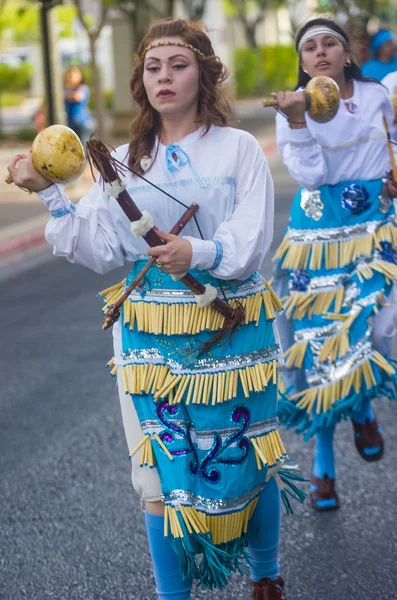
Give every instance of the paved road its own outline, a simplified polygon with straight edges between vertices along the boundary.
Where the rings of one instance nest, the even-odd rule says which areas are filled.
[[[0,284],[0,295],[3,319],[1,344],[0,451],[1,492],[0,497],[0,600],[153,600],[155,596],[142,513],[130,485],[129,465],[114,382],[102,367],[112,354],[110,334],[101,332],[100,305],[94,294],[123,276],[125,270],[102,277],[60,259],[52,259]],[[383,462],[373,465],[364,463],[355,452],[350,423],[344,423],[338,428],[336,442],[339,489],[343,506],[338,512],[321,515],[314,514],[308,505],[296,508],[296,515],[284,519],[281,552],[282,572],[286,579],[289,600],[376,600],[397,599],[397,579],[395,564],[397,554],[396,501],[397,494],[395,432],[397,425],[397,406],[381,399],[378,403],[378,413],[386,438],[386,452]],[[276,187],[276,241],[280,240],[287,220],[288,208],[294,187],[277,159],[271,161]],[[195,592],[194,599],[243,600],[251,597],[248,578],[236,577],[228,590],[221,593]],[[309,474],[312,446],[299,441],[293,433],[285,432],[283,437],[291,455],[296,455],[305,473]]]

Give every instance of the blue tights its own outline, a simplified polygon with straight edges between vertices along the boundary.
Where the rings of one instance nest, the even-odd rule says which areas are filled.
[[[251,563],[250,570],[252,580],[257,581],[265,576],[275,580],[279,574],[278,550],[280,533],[281,510],[280,495],[276,481],[272,478],[261,493],[254,514],[249,522],[248,533],[248,549]],[[164,536],[164,517],[151,514],[145,511],[145,519],[150,550],[152,558],[157,593],[159,600],[190,600],[191,594],[192,580],[182,580],[178,557],[169,542]]]
[[[316,440],[316,448],[314,457],[313,474],[317,477],[321,478],[327,475],[331,479],[335,477],[335,467],[333,445],[334,426],[321,430],[317,433]],[[363,404],[362,409],[358,412],[354,414],[353,418],[355,422],[362,424],[368,419],[372,422],[375,418],[372,409],[370,400],[366,400]],[[313,484],[310,489],[316,489]],[[380,449],[374,449],[375,453]]]

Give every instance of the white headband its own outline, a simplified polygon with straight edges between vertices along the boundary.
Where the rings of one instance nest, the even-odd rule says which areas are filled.
[[[303,46],[306,41],[310,38],[317,35],[324,34],[330,35],[338,39],[343,45],[346,49],[347,43],[345,38],[340,34],[332,29],[325,27],[319,27],[314,29],[311,29],[304,34],[299,42],[298,47],[298,54],[300,54]]]

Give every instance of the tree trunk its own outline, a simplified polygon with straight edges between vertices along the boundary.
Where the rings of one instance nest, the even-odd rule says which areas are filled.
[[[256,26],[246,22],[245,21],[244,26],[246,37],[247,42],[250,47],[256,50],[258,46],[257,47],[256,36]]]
[[[101,81],[99,70],[96,58],[96,46],[97,36],[89,35],[90,53],[90,61],[93,77],[93,81],[95,105],[96,127],[96,134],[99,139],[103,141],[105,132],[105,115]]]

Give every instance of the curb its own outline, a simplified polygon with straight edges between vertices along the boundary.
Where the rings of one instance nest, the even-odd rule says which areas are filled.
[[[12,259],[17,255],[21,255],[39,247],[46,244],[45,233],[46,224],[50,217],[46,214],[0,229],[0,260],[5,260]],[[275,138],[271,140],[267,139],[259,142],[267,160],[278,150]]]

